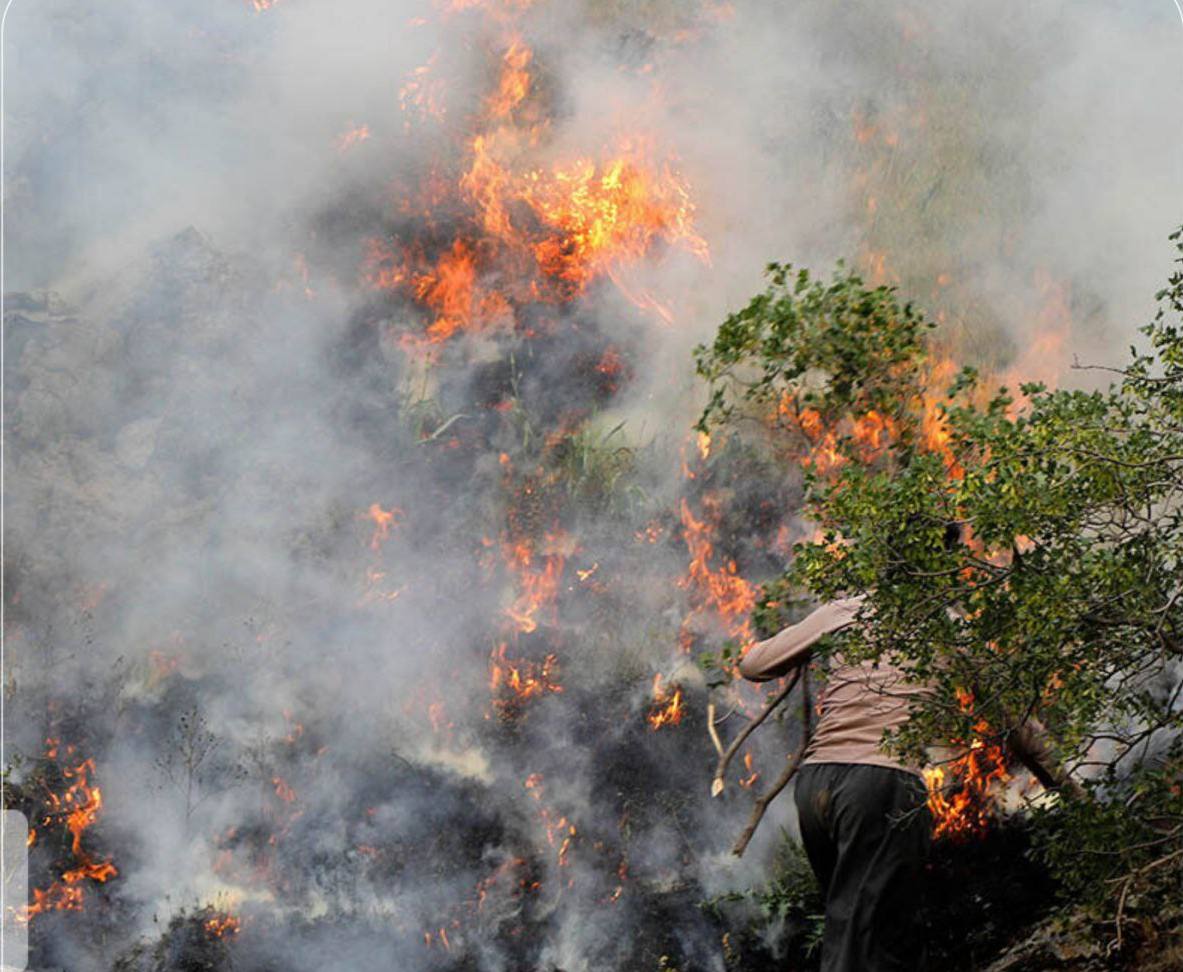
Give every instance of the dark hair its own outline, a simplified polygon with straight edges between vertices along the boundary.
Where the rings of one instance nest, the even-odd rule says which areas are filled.
[[[944,531],[943,544],[946,552],[952,552],[959,546],[965,542],[965,529],[967,525],[964,521],[949,521],[945,524]]]

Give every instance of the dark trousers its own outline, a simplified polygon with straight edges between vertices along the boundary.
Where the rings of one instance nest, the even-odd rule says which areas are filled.
[[[924,784],[917,776],[900,770],[867,765],[819,763],[803,765],[796,778],[795,797],[804,848],[825,897],[825,918],[821,970],[827,972],[917,972],[924,967],[925,946],[917,921],[923,891],[923,866],[932,834]]]

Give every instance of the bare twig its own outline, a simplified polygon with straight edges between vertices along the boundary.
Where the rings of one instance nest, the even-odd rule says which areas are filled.
[[[708,703],[707,710],[707,727],[709,736],[714,747],[721,757],[724,751],[716,726],[716,707],[713,701]]]
[[[438,440],[455,422],[470,417],[463,413],[457,413],[450,417],[434,430],[431,434],[424,437],[419,440],[419,444],[423,445]]]
[[[1122,883],[1122,888],[1115,918],[1116,934],[1116,939],[1109,944],[1108,952],[1120,952],[1123,946],[1123,930],[1124,914],[1129,893],[1138,878],[1150,871],[1178,859],[1183,856],[1183,847],[1173,852],[1139,868],[1120,878],[1112,879],[1109,883]]]
[[[811,700],[807,680],[803,692],[801,715],[803,736],[798,750],[789,757],[785,769],[772,787],[758,798],[747,825],[731,851],[736,857],[742,857],[768,807],[794,777],[801,764],[802,759],[810,741],[811,727]]]
[[[784,687],[768,702],[760,713],[740,732],[724,752],[720,745],[716,742],[720,755],[711,787],[711,795],[715,797],[721,794],[725,786],[724,776],[731,761],[749,737],[789,695],[797,685],[801,677],[803,669],[799,667],[794,672]],[[710,721],[713,735],[713,717]]]

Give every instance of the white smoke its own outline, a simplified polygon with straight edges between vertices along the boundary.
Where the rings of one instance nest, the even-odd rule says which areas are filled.
[[[418,441],[402,352],[375,335],[416,317],[412,307],[378,307],[357,280],[364,238],[376,232],[396,190],[460,148],[449,141],[489,87],[500,22],[415,2],[279,0],[259,13],[250,2],[96,4],[47,0],[10,10],[6,40],[6,289],[32,294],[6,303],[6,691],[10,693],[5,760],[38,755],[48,729],[93,747],[105,799],[101,822],[121,875],[107,891],[126,911],[120,934],[96,950],[93,927],[70,913],[37,917],[44,960],[100,970],[179,908],[223,900],[255,921],[254,959],[298,968],[371,966],[380,956],[407,969],[447,967],[439,929],[483,967],[636,968],[654,927],[629,909],[629,893],[680,901],[684,918],[702,897],[753,884],[791,809],[783,797],[742,865],[723,855],[748,810],[744,798],[711,804],[704,785],[714,758],[701,717],[652,735],[642,725],[651,674],[676,664],[686,550],[677,537],[678,454],[698,405],[689,350],[756,289],[769,259],[821,269],[885,245],[893,277],[949,310],[948,332],[966,355],[1006,368],[1041,326],[1037,269],[1066,286],[1073,320],[1067,352],[1105,361],[1131,341],[1170,259],[1164,241],[1183,213],[1182,34],[1169,5],[943,5],[707,4],[550,2],[517,15],[554,103],[549,156],[594,155],[620,133],[647,132],[691,182],[710,266],[673,247],[635,271],[676,312],[672,326],[640,313],[609,286],[592,290],[571,313],[585,328],[512,361],[524,392],[560,411],[580,340],[602,334],[626,351],[635,378],[591,423],[638,450],[636,516],[666,512],[666,541],[638,545],[615,514],[578,509],[559,621],[546,630],[566,689],[531,701],[522,721],[504,726],[489,703],[489,663],[512,592],[496,564],[507,505],[497,455],[524,449],[522,429],[499,424],[469,465],[449,466],[445,440]],[[477,435],[476,388],[501,359],[496,341],[441,363],[433,391],[457,435]],[[398,89],[435,51],[453,74],[444,134],[404,125]],[[180,717],[192,709],[212,747],[193,773],[179,771]],[[720,967],[705,924],[667,930],[701,968]],[[406,512],[389,539],[371,550],[370,503]],[[572,568],[594,568],[608,593],[584,596]],[[757,753],[774,778],[784,734]],[[361,124],[373,134],[345,153],[336,142]],[[500,874],[483,910],[470,903],[490,874]],[[579,833],[561,867],[562,817]],[[625,857],[624,899],[609,901]],[[878,125],[868,144],[855,138],[856,124]],[[511,657],[542,654],[527,637]]]

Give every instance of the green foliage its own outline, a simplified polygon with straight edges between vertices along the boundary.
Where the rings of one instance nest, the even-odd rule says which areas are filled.
[[[890,745],[917,758],[926,746],[971,738],[983,719],[997,742],[1035,716],[1044,724],[1055,759],[1085,782],[1082,795],[1063,794],[1039,813],[1048,853],[1064,886],[1115,909],[1124,889],[1177,886],[1183,858],[1183,716],[1179,673],[1183,655],[1183,273],[1172,274],[1154,319],[1143,331],[1149,344],[1101,391],[1072,391],[1023,386],[1020,399],[964,370],[944,388],[932,376],[953,371],[938,367],[924,321],[889,288],[870,288],[841,268],[828,286],[774,264],[768,289],[721,326],[713,346],[697,349],[698,371],[712,387],[699,427],[738,426],[741,419],[756,419],[778,451],[803,458],[825,429],[838,459],[830,469],[811,469],[804,510],[821,527],[818,541],[799,545],[775,600],[800,590],[823,600],[841,593],[866,592],[874,622],[843,634],[843,651],[856,658],[890,657],[933,685],[934,693]],[[871,450],[852,433],[871,410],[890,418],[894,435]],[[805,408],[821,422],[800,437]]]
[[[829,285],[812,279],[808,271],[773,263],[768,266],[769,287],[721,325],[713,346],[696,348],[697,371],[711,384],[711,399],[697,427],[702,431],[733,417],[737,402],[775,411],[788,404],[797,412],[804,408],[815,408],[826,421],[845,411],[877,411],[891,415],[898,404],[898,386],[916,383],[924,348],[923,335],[930,326],[910,305],[899,305],[890,287],[865,288],[860,277],[840,265]]]
[[[568,493],[587,509],[602,510],[614,505],[636,504],[645,501],[644,491],[633,481],[636,462],[635,450],[622,440],[623,421],[604,433],[588,421],[576,431],[558,442],[551,451],[549,460]]]
[[[824,899],[802,845],[783,829],[774,854],[770,875],[766,883],[742,892],[730,892],[705,902],[704,909],[717,920],[726,924],[743,926],[743,938],[753,941],[777,942],[773,950],[778,956],[778,967],[815,968],[820,952],[824,927]],[[726,917],[728,904],[741,906],[742,921]]]
[[[782,831],[781,840],[776,849],[770,882],[755,895],[763,912],[770,917],[798,917],[806,922],[805,949],[810,954],[820,947],[824,921],[824,903],[820,888],[801,844]]]

